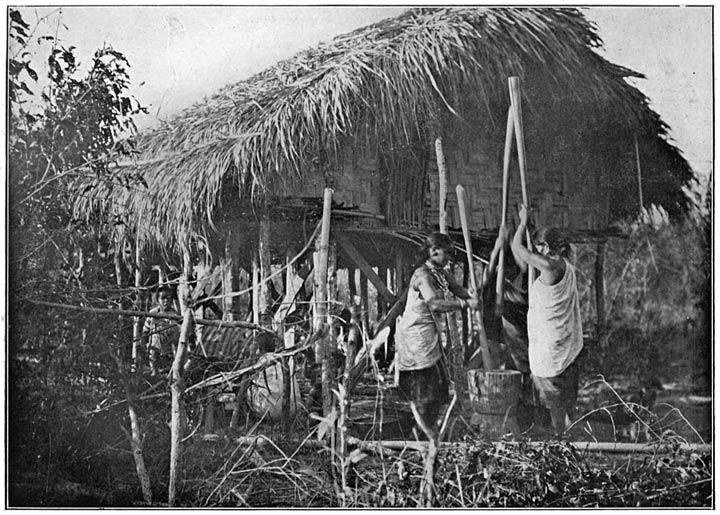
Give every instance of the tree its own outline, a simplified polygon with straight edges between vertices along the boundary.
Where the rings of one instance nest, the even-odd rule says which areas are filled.
[[[103,424],[103,416],[92,415],[93,408],[109,397],[126,398],[123,371],[118,369],[116,348],[125,345],[122,323],[114,316],[100,322],[96,316],[69,318],[67,313],[34,305],[27,300],[50,299],[76,304],[118,305],[123,292],[117,292],[112,259],[103,248],[101,237],[105,232],[101,223],[74,220],[70,204],[78,194],[77,179],[88,173],[119,187],[136,187],[140,179],[110,169],[111,162],[134,151],[134,116],[146,110],[127,92],[130,84],[129,65],[123,54],[107,46],[96,51],[86,71],[77,59],[75,47],[65,47],[54,36],[36,35],[17,10],[9,9],[8,99],[9,103],[8,177],[9,191],[9,233],[10,403],[16,415],[9,420],[10,465],[45,470],[64,467],[66,473],[77,473],[73,465],[94,443],[101,447],[108,444],[93,441],[95,424]],[[34,56],[47,54],[45,77],[36,72]],[[95,457],[81,463],[94,463]]]

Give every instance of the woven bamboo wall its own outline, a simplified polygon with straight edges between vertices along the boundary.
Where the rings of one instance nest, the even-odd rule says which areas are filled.
[[[285,189],[288,196],[321,198],[326,183],[335,188],[334,202],[356,207],[361,211],[386,216],[389,225],[411,227],[432,227],[438,224],[438,175],[433,146],[425,164],[402,158],[394,158],[396,177],[388,176],[391,160],[357,155],[349,151],[338,169],[329,171],[326,177],[318,173],[310,174],[303,180],[296,180]],[[592,163],[592,157],[554,135],[530,133],[526,137],[528,187],[535,218],[538,223],[578,230],[603,228],[606,224],[608,206],[601,187],[597,163]],[[474,230],[497,228],[500,223],[503,149],[503,140],[474,140],[460,149],[444,144],[448,173],[448,227],[460,228],[460,221],[455,186],[461,183],[466,189],[471,209],[471,225]],[[518,163],[514,156],[511,166],[509,217],[515,216],[516,206],[522,200]],[[425,179],[417,172],[428,174]]]
[[[607,211],[604,198],[599,192],[597,172],[588,166],[581,151],[571,148],[562,141],[552,141],[552,151],[540,141],[534,143],[526,140],[528,191],[537,224],[562,227],[576,230],[601,228],[605,223]],[[473,229],[496,228],[501,222],[503,141],[476,141],[462,149],[445,149],[448,172],[448,226],[460,228],[460,220],[455,185],[462,184],[465,188],[472,211],[471,224]],[[430,204],[426,221],[430,226],[438,223],[438,175],[436,163],[432,160],[428,170],[430,186],[429,197]],[[508,219],[516,214],[516,206],[522,199],[518,160],[514,157],[511,166]]]
[[[376,159],[349,152],[344,157],[342,165],[336,169],[328,170],[326,176],[319,173],[306,173],[304,179],[296,179],[288,183],[282,193],[287,196],[322,198],[324,187],[329,186],[334,188],[333,201],[346,207],[355,207],[361,211],[376,214],[381,214],[380,201],[382,179]]]

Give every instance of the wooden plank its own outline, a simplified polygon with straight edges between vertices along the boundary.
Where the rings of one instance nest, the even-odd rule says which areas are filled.
[[[394,294],[388,290],[384,282],[372,269],[372,268],[352,243],[346,238],[338,233],[337,238],[346,255],[351,259],[373,285],[376,289],[388,302],[393,303],[397,300]]]

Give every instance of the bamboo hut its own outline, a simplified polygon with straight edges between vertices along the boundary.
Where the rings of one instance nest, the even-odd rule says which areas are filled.
[[[641,165],[643,202],[661,205],[672,214],[684,210],[683,184],[691,177],[689,165],[668,139],[668,127],[649,106],[648,99],[628,81],[643,75],[609,62],[596,52],[603,45],[595,27],[575,8],[415,8],[401,15],[357,30],[285,60],[252,77],[226,87],[139,137],[135,159],[120,161],[115,172],[136,179],[129,187],[110,186],[108,181],[89,181],[76,205],[77,214],[99,213],[120,223],[146,253],[162,249],[171,261],[191,241],[193,254],[231,266],[233,274],[267,276],[272,265],[282,265],[306,244],[321,216],[324,188],[333,187],[332,235],[341,235],[335,270],[348,270],[346,284],[350,294],[366,295],[367,279],[379,294],[381,312],[388,312],[407,281],[411,250],[422,231],[437,228],[439,183],[433,141],[443,139],[448,172],[447,220],[452,233],[461,224],[453,185],[463,183],[468,193],[473,227],[480,255],[483,241],[492,241],[500,220],[503,144],[509,102],[507,77],[521,77],[531,203],[538,222],[562,226],[580,237],[606,234],[614,222],[639,211],[638,161]],[[520,199],[519,180],[513,180],[510,199]]]

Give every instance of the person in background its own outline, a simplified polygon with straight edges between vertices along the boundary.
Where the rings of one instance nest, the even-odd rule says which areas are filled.
[[[529,287],[529,305],[527,321],[529,348],[529,364],[535,386],[544,405],[549,409],[554,431],[558,438],[563,434],[575,407],[578,387],[578,371],[577,358],[583,346],[582,324],[575,269],[568,259],[570,247],[557,228],[539,228],[534,234],[532,240],[533,250],[522,245],[529,217],[527,206],[520,206],[520,222],[513,238],[511,248],[516,259],[539,270],[539,275]]]
[[[443,358],[443,350],[441,346],[441,326],[438,319],[440,313],[460,310],[466,307],[477,309],[479,304],[477,298],[472,297],[467,290],[458,284],[445,268],[452,255],[452,241],[446,234],[434,233],[427,237],[425,242],[426,260],[413,274],[410,281],[407,301],[403,315],[397,325],[396,340],[396,363],[399,373],[399,392],[405,401],[414,403],[423,422],[434,436],[437,431],[437,420],[441,406],[448,401],[447,363]]]
[[[147,317],[143,325],[142,337],[146,342],[148,358],[151,375],[155,375],[159,372],[169,370],[174,356],[174,351],[179,338],[180,330],[178,322],[170,319]],[[151,310],[149,314],[178,314],[173,306],[174,290],[168,286],[162,286],[158,292],[158,306]]]
[[[521,430],[528,429],[535,419],[533,412],[534,399],[528,352],[527,318],[528,308],[528,301],[526,285],[527,271],[527,264],[517,259],[517,273],[512,281],[506,280],[503,286],[503,307],[502,316],[498,323],[494,321],[485,323],[489,337],[494,328],[498,338],[502,339],[512,362],[509,367],[522,373],[522,390],[517,412],[519,425]],[[485,317],[495,317],[494,311],[497,265],[499,255],[502,248],[509,244],[509,228],[503,227],[498,235],[487,266],[484,271],[483,278],[485,304],[487,307]]]
[[[301,398],[293,360],[286,360],[289,377],[286,378],[281,361],[277,361],[270,363],[255,374],[247,388],[246,397],[250,406],[257,416],[262,418],[266,417],[271,420],[282,420],[283,410],[285,381],[289,381],[289,403],[287,411],[288,415],[294,416],[298,407],[301,403]],[[261,332],[255,340],[258,350],[258,363],[267,363],[275,353],[283,350],[283,342],[277,335],[267,332]],[[261,324],[270,328],[272,323],[272,316],[268,313],[261,316]]]

